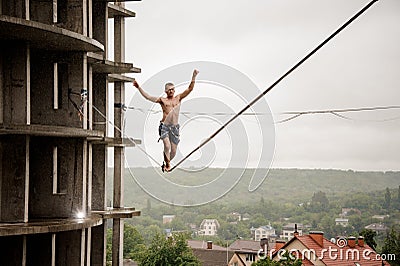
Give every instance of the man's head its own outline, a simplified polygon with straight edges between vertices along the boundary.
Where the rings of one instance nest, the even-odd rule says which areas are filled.
[[[174,84],[169,82],[170,83],[166,83],[165,86],[165,92],[167,95],[167,97],[172,97],[174,96],[175,88]]]

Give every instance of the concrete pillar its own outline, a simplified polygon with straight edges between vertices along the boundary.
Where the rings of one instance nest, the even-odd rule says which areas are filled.
[[[30,20],[30,4],[29,6],[30,0],[25,0],[25,18],[26,20]]]
[[[105,21],[104,20],[105,25],[104,38],[104,44],[103,42],[104,48],[104,59],[108,59],[109,54],[108,49],[108,7],[106,2],[104,7],[105,13],[105,17],[104,15]]]
[[[113,239],[112,248],[113,246],[112,253],[112,265],[115,266],[122,266],[123,264],[123,235],[124,227],[123,220],[121,219],[113,219]]]
[[[89,179],[92,185],[88,184],[88,189],[96,192],[94,193],[88,193],[88,201],[91,202],[90,208],[94,210],[104,210],[106,207],[106,180],[104,177],[108,176],[107,171],[108,167],[107,163],[108,153],[107,145],[92,145],[92,158],[96,158],[92,162],[92,167],[91,179],[89,173]],[[106,254],[107,232],[107,224],[105,221],[104,223],[91,229],[90,242],[91,247],[90,250],[91,262],[93,266],[102,266],[106,265]],[[92,93],[92,104],[104,115],[108,115],[108,83],[106,79],[106,74],[94,73],[92,80],[93,84]],[[105,118],[95,110],[93,110],[93,129],[102,131],[106,133],[108,124]],[[98,4],[105,4],[103,3],[95,2]]]
[[[24,266],[26,266],[27,258],[27,236],[25,235],[23,236],[22,251],[22,261],[21,265]]]
[[[92,228],[87,228],[86,238],[86,264],[84,265],[91,265],[91,246]]]
[[[93,130],[93,111],[94,113],[93,106],[93,69],[91,65],[88,65],[88,128],[89,130]]]
[[[86,36],[88,36],[88,26],[87,22],[88,16],[88,5],[87,0],[82,0],[82,25],[82,34]]]
[[[124,199],[123,194],[124,184],[123,180],[124,172],[124,148],[120,147],[114,147],[114,188],[113,203],[113,207],[115,208],[119,208],[123,207],[123,203]]]
[[[124,166],[124,147],[114,147],[114,160],[115,164],[114,171],[114,207],[123,207],[123,188]],[[125,62],[125,22],[123,17],[114,17],[114,57],[116,62]],[[124,113],[121,107],[114,107],[114,138],[123,138],[122,134],[124,118]],[[123,105],[125,102],[125,88],[123,82],[114,82],[114,100],[117,105]]]
[[[123,207],[123,199],[124,183],[124,147],[114,147],[114,179],[113,202],[113,207],[118,208]],[[123,220],[119,219],[113,219],[113,247],[112,262],[113,266],[123,266],[123,226],[124,228]],[[119,138],[123,136],[119,130],[122,129],[123,117],[122,108],[114,108],[114,124],[117,128],[114,130],[114,134],[115,138]],[[118,83],[120,84],[115,83],[114,86],[115,102],[123,104],[124,102],[124,83]]]
[[[3,175],[3,146],[1,140],[0,142],[0,193],[2,192]],[[0,194],[0,220],[1,222],[2,220],[2,199]]]
[[[25,223],[29,221],[29,178],[29,170],[30,158],[29,160],[30,154],[30,136],[26,136],[25,151],[25,179],[24,204],[24,221]]]
[[[51,266],[56,266],[56,234],[54,233],[52,234],[51,243]]]
[[[3,114],[4,110],[3,93],[3,75],[1,74],[0,77],[0,125],[3,124]],[[0,53],[0,73],[2,73],[3,73],[3,55],[1,51]],[[2,5],[1,0],[0,1],[0,6]],[[1,15],[1,11],[0,13]]]
[[[87,60],[87,55],[85,52],[83,55],[83,82],[82,80],[83,88],[82,88],[86,93],[86,100],[88,95],[87,96],[88,82],[88,70],[87,72],[88,67]],[[83,117],[82,121],[83,125],[83,129],[87,129],[88,127],[88,105],[87,101],[84,102],[83,111]]]
[[[59,109],[59,97],[60,97],[59,93],[59,89],[58,73],[59,73],[58,68],[58,62],[54,62],[53,65],[54,66],[53,69],[53,109],[55,110]]]
[[[52,9],[53,13],[52,11],[53,15],[53,23],[58,23],[58,15],[57,17],[58,9],[58,3],[57,5],[58,0],[52,0],[53,2],[53,11]]]
[[[26,53],[26,124],[29,125],[30,125],[31,121],[31,70],[31,58],[30,54],[31,54],[30,50],[30,46],[31,45],[27,44]]]
[[[88,6],[88,36],[89,38],[93,38],[93,13],[92,15],[93,9],[93,0],[87,0]]]
[[[92,187],[93,161],[93,147],[91,143],[88,143],[88,160],[87,166],[88,170],[87,177],[87,212],[90,213],[92,209],[92,193],[93,185]]]
[[[114,185],[113,206],[116,208],[123,207],[123,199],[124,183],[123,185],[125,163],[124,165],[124,147],[114,147]],[[123,17],[114,17],[114,60],[117,62],[125,62],[125,22]],[[119,219],[113,219],[113,266],[122,266],[123,262],[123,235],[124,227],[123,220]],[[116,127],[114,130],[114,137],[119,138],[123,137],[121,131],[123,128],[124,114],[122,108],[118,107],[114,107],[114,124]],[[125,102],[125,88],[123,82],[114,82],[114,100],[117,105],[123,105]],[[123,3],[116,2],[117,4],[123,6]]]
[[[86,217],[87,213],[87,192],[88,164],[88,144],[86,140],[84,140],[83,143],[83,147],[82,166],[82,205],[81,210],[85,215]]]
[[[80,253],[80,264],[81,266],[85,266],[85,262],[86,246],[86,234],[85,229],[81,229],[81,239],[80,244],[81,248]]]
[[[120,62],[124,62],[125,60],[125,21],[124,17],[123,17],[118,16],[114,18],[114,57],[115,61]]]

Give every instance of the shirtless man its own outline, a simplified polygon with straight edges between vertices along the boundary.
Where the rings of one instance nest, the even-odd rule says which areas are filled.
[[[179,124],[178,122],[180,106],[182,100],[189,95],[189,93],[193,90],[195,83],[195,79],[199,72],[198,70],[194,70],[190,84],[188,88],[178,95],[174,96],[175,91],[175,87],[173,83],[169,83],[165,84],[165,92],[168,97],[159,97],[151,96],[143,90],[137,82],[137,80],[133,81],[133,84],[144,98],[152,102],[160,104],[163,112],[163,116],[160,122],[159,131],[160,138],[163,142],[164,146],[164,162],[162,166],[162,170],[168,172],[171,168],[170,161],[175,157],[179,141]]]

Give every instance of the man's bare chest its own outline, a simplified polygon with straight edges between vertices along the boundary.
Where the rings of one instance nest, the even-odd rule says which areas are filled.
[[[165,98],[161,101],[162,106],[168,109],[171,109],[177,107],[180,103],[178,99],[176,98],[171,99]]]

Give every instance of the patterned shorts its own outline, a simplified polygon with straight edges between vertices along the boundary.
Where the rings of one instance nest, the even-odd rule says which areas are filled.
[[[163,139],[167,137],[168,136],[171,142],[175,144],[177,146],[180,140],[179,137],[179,124],[173,125],[167,125],[163,123],[160,123],[159,129],[159,133],[160,139]]]

